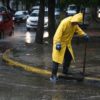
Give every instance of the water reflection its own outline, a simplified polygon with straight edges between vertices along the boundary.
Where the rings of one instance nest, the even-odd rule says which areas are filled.
[[[32,37],[30,32],[26,32],[25,38],[25,42],[28,43],[32,43]]]
[[[43,39],[44,38],[50,37],[49,36],[49,35],[48,31],[44,31]]]

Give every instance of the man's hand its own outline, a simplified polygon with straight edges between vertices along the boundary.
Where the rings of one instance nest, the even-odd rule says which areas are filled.
[[[56,50],[59,50],[60,52],[61,48],[61,43],[57,43],[56,46]]]

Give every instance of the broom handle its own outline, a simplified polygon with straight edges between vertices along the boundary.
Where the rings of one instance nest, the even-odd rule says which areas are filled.
[[[84,53],[83,66],[83,75],[85,75],[86,62],[86,58],[87,52],[86,53],[87,49],[87,42],[85,42],[84,47]]]

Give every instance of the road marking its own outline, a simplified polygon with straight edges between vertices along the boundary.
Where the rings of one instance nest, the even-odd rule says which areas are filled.
[[[3,55],[3,60],[7,62],[9,65],[13,65],[13,66],[22,68],[27,71],[36,73],[44,75],[50,75],[52,73],[50,71],[38,68],[37,68],[33,66],[26,65],[19,62],[15,61],[11,59],[7,56],[11,50],[9,48]]]
[[[90,96],[86,98],[82,98],[80,99],[88,100],[93,99],[100,98],[100,95],[96,95],[98,96]]]
[[[88,77],[88,76],[84,78],[87,80],[89,80],[100,81],[100,78],[98,77]]]

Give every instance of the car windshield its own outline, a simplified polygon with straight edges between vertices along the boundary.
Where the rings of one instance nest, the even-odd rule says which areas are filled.
[[[29,13],[24,11],[23,14],[26,15]]]
[[[33,17],[34,16],[38,17],[36,16],[39,16],[39,12],[35,13],[32,13],[29,15]],[[48,16],[48,11],[45,11],[45,15],[43,16]]]
[[[14,14],[16,15],[23,15],[23,11],[19,11]]]
[[[38,13],[32,13],[29,15],[33,17],[34,16],[38,16],[40,14]]]
[[[39,6],[35,6],[31,9],[34,10],[39,10]]]
[[[75,6],[71,6],[70,5],[69,10],[76,10],[78,8]]]

